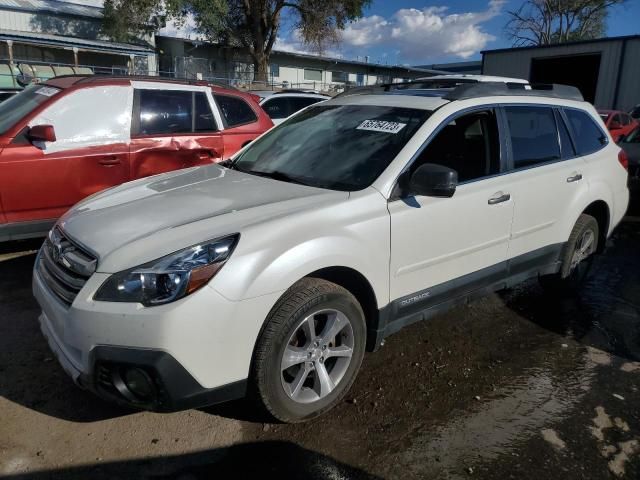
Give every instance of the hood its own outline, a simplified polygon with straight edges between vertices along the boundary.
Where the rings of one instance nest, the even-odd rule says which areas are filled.
[[[99,257],[98,271],[108,272],[122,267],[129,268],[209,239],[240,232],[249,225],[330,202],[348,198],[348,193],[322,189],[284,182],[231,170],[215,165],[177,171],[131,182],[105,191],[86,199],[75,206],[60,219],[59,224],[66,234]],[[117,251],[118,261],[108,258]]]

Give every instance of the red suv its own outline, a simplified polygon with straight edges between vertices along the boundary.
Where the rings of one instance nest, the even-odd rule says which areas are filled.
[[[51,79],[44,83],[28,87],[24,91],[0,104],[0,241],[43,236],[58,217],[79,200],[98,191],[135,179],[173,170],[225,160],[274,125],[258,104],[259,96],[201,82],[192,83],[159,79],[67,76]]]
[[[608,110],[598,109],[598,112],[606,126],[610,132],[614,141],[616,142],[623,136],[630,134],[638,124],[638,122],[625,112],[613,110]]]

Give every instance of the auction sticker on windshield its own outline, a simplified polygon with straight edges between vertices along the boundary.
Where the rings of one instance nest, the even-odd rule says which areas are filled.
[[[393,122],[389,121],[369,120],[365,120],[355,129],[359,130],[374,131],[378,132],[391,133],[396,134],[402,130],[406,125],[405,123]]]

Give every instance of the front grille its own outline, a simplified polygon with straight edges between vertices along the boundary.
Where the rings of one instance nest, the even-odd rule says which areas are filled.
[[[50,290],[54,294],[64,303],[70,307],[79,292],[96,269],[96,259],[90,254],[72,242],[56,227],[45,241],[41,249],[38,259],[37,270],[41,278]]]

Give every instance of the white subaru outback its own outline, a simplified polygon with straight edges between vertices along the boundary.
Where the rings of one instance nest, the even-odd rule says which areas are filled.
[[[629,197],[623,157],[593,108],[570,86],[528,90],[502,83],[467,84],[446,92],[406,90],[377,94],[347,95],[304,110],[239,152],[226,166],[213,165],[182,170],[124,184],[82,201],[60,219],[42,248],[35,264],[33,289],[42,309],[41,328],[61,363],[77,384],[105,398],[161,412],[201,406],[251,394],[280,421],[295,422],[318,416],[339,402],[355,379],[366,349],[375,350],[386,336],[413,322],[425,319],[458,302],[538,276],[557,289],[580,284],[592,260],[625,213]]]

